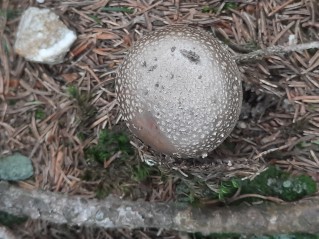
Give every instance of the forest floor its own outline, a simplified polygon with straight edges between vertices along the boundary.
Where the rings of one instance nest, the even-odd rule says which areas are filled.
[[[286,46],[319,40],[319,6],[317,1],[279,0],[242,1],[162,0],[95,0],[91,1],[71,0],[67,1],[47,0],[41,4],[31,0],[5,0],[2,4],[8,3],[0,27],[1,40],[0,97],[0,157],[17,151],[31,158],[36,173],[31,179],[17,183],[21,188],[40,189],[92,198],[103,198],[110,194],[127,199],[163,202],[174,201],[199,205],[224,203],[228,195],[234,201],[240,194],[234,180],[245,178],[251,180],[271,166],[276,166],[290,175],[306,175],[319,185],[319,51],[314,49],[264,57],[257,61],[240,64],[243,80],[244,95],[242,112],[238,123],[229,138],[204,160],[193,159],[185,161],[167,159],[153,151],[131,135],[122,121],[114,91],[116,72],[130,46],[145,34],[172,24],[181,24],[203,28],[229,46],[233,54],[243,54],[273,46]],[[75,31],[78,37],[62,64],[51,66],[26,61],[15,53],[13,49],[17,27],[22,13],[29,6],[53,9],[69,28]],[[61,226],[49,225],[45,222],[29,220],[15,228],[25,238],[179,238],[178,233],[155,230],[110,230],[86,228],[68,228]],[[271,201],[279,195],[264,195]],[[164,162],[163,164],[151,166],[151,162]],[[257,197],[262,192],[249,192]]]

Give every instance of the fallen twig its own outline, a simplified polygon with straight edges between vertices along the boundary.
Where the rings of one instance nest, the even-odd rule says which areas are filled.
[[[272,148],[262,152],[257,155],[252,159],[255,160],[256,160],[270,153],[277,151],[282,150],[286,148],[290,147],[290,144],[286,144],[276,148]]]
[[[234,232],[244,234],[283,233],[302,232],[315,233],[319,232],[319,200],[315,199],[286,204],[272,204],[265,203],[260,205],[250,206],[244,205],[231,207],[217,208],[194,208],[182,206],[174,203],[154,203],[142,201],[131,202],[112,197],[106,199],[101,201],[95,200],[88,200],[79,196],[69,196],[57,193],[36,191],[28,191],[11,185],[6,182],[0,182],[0,210],[13,214],[27,216],[33,219],[42,219],[53,223],[60,224],[91,226],[107,228],[118,228],[122,227],[137,228],[157,228],[170,229],[189,232],[201,232],[205,234],[219,232]],[[251,220],[241,220],[248,217]]]
[[[275,46],[269,47],[265,49],[253,51],[253,52],[245,54],[239,54],[235,56],[235,59],[238,64],[242,64],[247,62],[252,61],[268,56],[275,54],[285,54],[290,52],[306,50],[314,48],[319,48],[319,41],[315,41],[315,42],[300,44],[288,46]]]
[[[257,194],[243,194],[232,198],[229,200],[227,200],[227,203],[232,203],[241,199],[250,198],[259,198],[265,200],[272,201],[278,203],[283,203],[284,201],[282,199],[270,196],[265,196]]]

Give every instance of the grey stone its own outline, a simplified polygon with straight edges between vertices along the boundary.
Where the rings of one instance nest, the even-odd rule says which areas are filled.
[[[14,181],[23,180],[28,178],[32,176],[34,172],[33,171],[32,163],[30,159],[18,153],[15,153],[15,154],[1,158],[0,159],[0,180],[7,180]]]
[[[57,64],[62,62],[66,54],[69,50],[71,46],[76,39],[76,34],[67,28],[55,13],[49,9],[41,9],[33,7],[29,7],[22,15],[18,28],[14,48],[16,53],[26,58],[27,60],[47,64]]]

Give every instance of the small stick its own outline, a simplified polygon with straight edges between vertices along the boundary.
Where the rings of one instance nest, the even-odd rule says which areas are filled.
[[[288,46],[275,46],[269,47],[265,49],[253,51],[253,52],[245,54],[239,54],[235,56],[235,60],[238,64],[242,64],[251,61],[257,60],[263,57],[269,56],[275,54],[284,54],[296,51],[308,50],[309,49],[315,48],[319,48],[319,41],[315,41],[313,42],[312,42],[300,44]]]
[[[284,149],[290,147],[290,143],[289,145],[284,145],[276,148],[272,148],[268,150],[264,151],[260,153],[252,159],[255,160],[264,156],[272,152]]]
[[[234,197],[229,200],[227,200],[228,203],[232,203],[238,200],[246,198],[259,198],[265,200],[272,201],[276,203],[282,203],[285,201],[283,200],[282,199],[270,196],[265,196],[257,194],[243,194],[241,195],[240,195],[236,197]]]

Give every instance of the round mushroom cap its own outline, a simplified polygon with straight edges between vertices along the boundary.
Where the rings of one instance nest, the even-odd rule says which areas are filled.
[[[116,91],[119,104],[123,117],[133,134],[157,151],[175,157],[181,158],[204,157],[221,143],[232,131],[238,119],[242,102],[242,90],[239,70],[232,56],[222,44],[205,31],[185,26],[172,26],[150,33],[137,42],[128,53],[119,69],[116,81]]]

